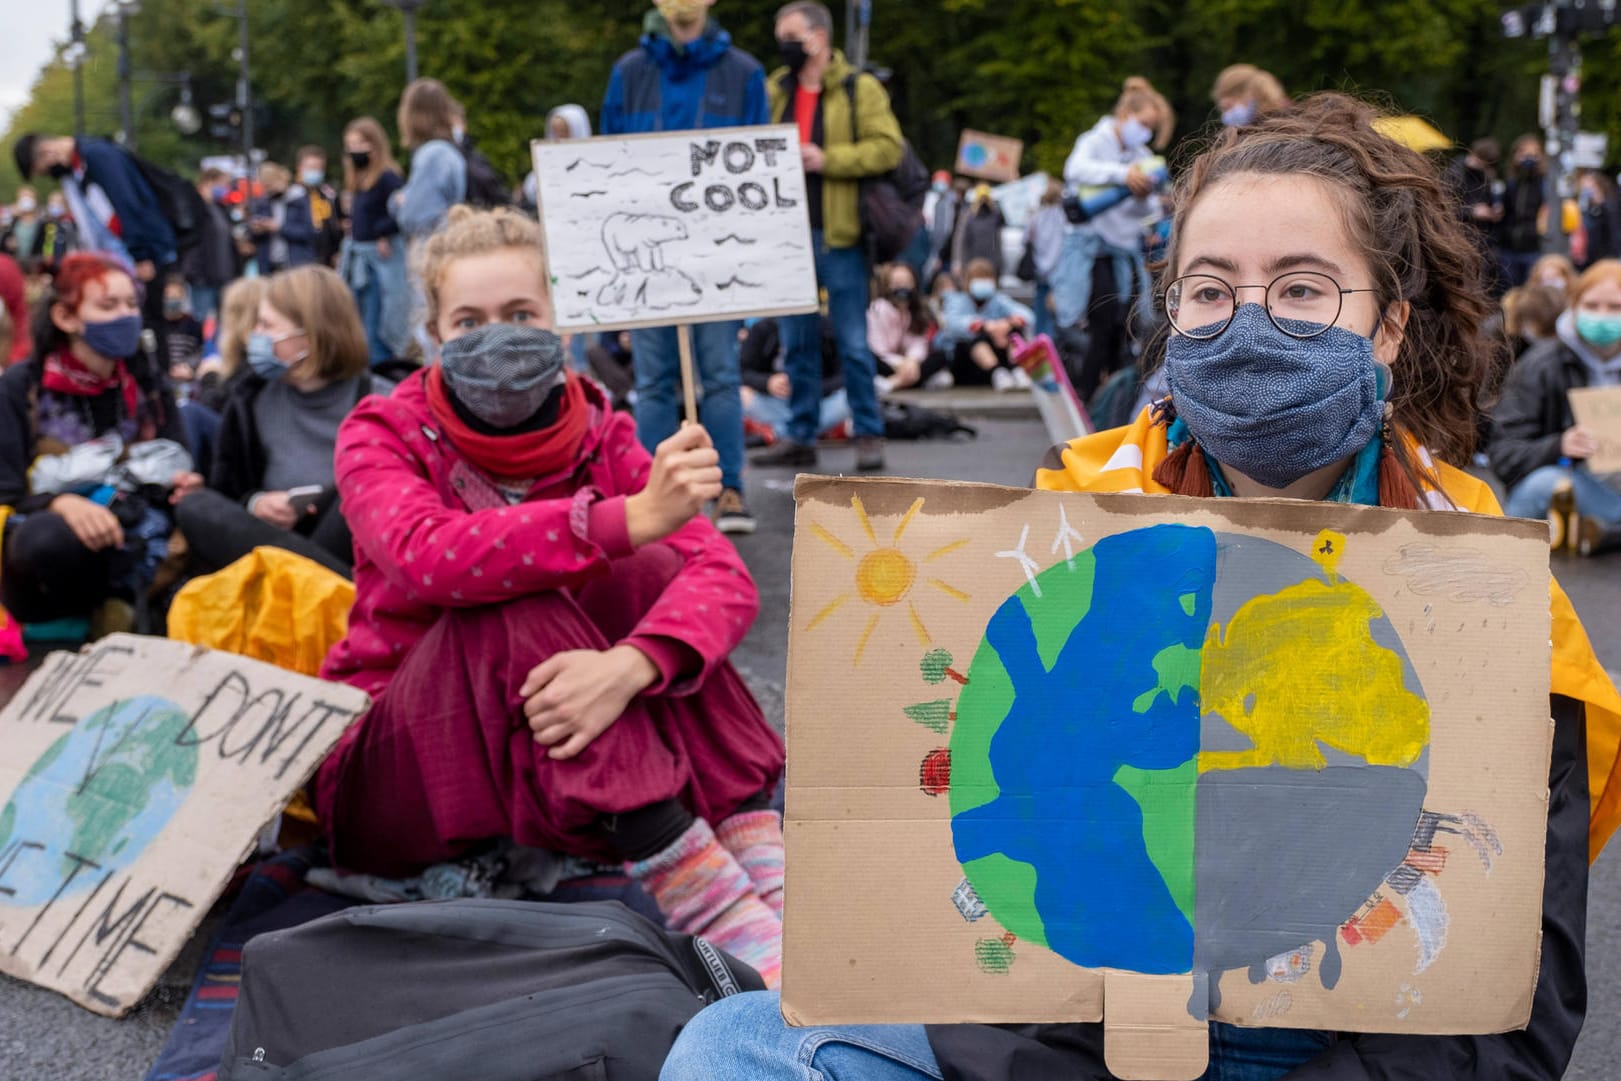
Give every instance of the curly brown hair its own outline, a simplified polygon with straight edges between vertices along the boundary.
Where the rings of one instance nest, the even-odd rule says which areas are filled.
[[[1341,206],[1349,236],[1367,257],[1381,310],[1405,300],[1411,309],[1392,368],[1391,402],[1395,421],[1441,459],[1456,465],[1467,464],[1476,442],[1479,402],[1494,369],[1493,348],[1479,332],[1490,311],[1482,256],[1456,215],[1455,202],[1430,161],[1377,132],[1371,123],[1382,114],[1369,104],[1340,93],[1321,93],[1300,100],[1292,109],[1265,113],[1252,125],[1224,129],[1178,180],[1172,245],[1161,274],[1167,282],[1177,274],[1179,236],[1196,201],[1217,184],[1238,174],[1305,175],[1320,178],[1342,194]]]

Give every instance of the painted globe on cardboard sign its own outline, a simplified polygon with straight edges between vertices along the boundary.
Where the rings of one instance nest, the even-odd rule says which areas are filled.
[[[1042,572],[998,608],[970,665],[951,738],[949,795],[956,855],[981,903],[1014,937],[1045,946],[1077,965],[1158,974],[1259,969],[1271,958],[1320,940],[1326,949],[1318,970],[1326,987],[1339,978],[1336,931],[1406,858],[1426,795],[1430,710],[1398,635],[1372,595],[1336,573],[1345,538],[1324,532],[1309,557],[1269,541],[1180,525],[1158,525],[1110,537]]]
[[[19,905],[39,905],[90,890],[112,872],[132,866],[189,796],[197,774],[197,744],[183,738],[189,723],[188,713],[173,702],[151,695],[114,702],[81,720],[53,743],[28,771],[0,813],[0,856],[8,854],[5,901]]]

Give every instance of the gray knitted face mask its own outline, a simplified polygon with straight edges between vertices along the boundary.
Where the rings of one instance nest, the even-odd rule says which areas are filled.
[[[513,428],[535,414],[562,376],[564,358],[561,340],[550,330],[522,324],[490,323],[442,345],[439,362],[447,388],[467,410],[493,428]]]
[[[1210,340],[1175,336],[1168,342],[1166,367],[1175,410],[1197,442],[1218,461],[1270,488],[1282,489],[1310,473],[1356,454],[1378,433],[1384,411],[1372,339],[1335,326],[1312,338],[1296,339],[1276,328],[1260,304],[1241,304],[1227,330]]]

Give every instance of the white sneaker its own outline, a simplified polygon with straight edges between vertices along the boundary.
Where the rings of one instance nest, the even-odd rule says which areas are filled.
[[[877,376],[874,380],[874,384],[875,390],[879,397],[884,397],[890,394],[894,388],[894,382],[893,378],[884,376]]]
[[[992,370],[991,375],[991,385],[996,392],[1006,392],[1018,388],[1012,371],[1006,368],[999,367]]]
[[[1032,389],[1033,383],[1027,371],[1021,367],[1016,367],[1011,370],[1015,388],[1020,389]]]
[[[944,369],[937,372],[924,382],[924,388],[938,390],[951,389],[954,385],[954,377],[950,371]]]

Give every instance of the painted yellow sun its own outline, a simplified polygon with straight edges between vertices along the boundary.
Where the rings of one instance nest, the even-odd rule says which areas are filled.
[[[954,541],[918,558],[901,549],[904,534],[922,507],[925,499],[917,498],[899,521],[888,544],[881,544],[859,495],[850,500],[870,547],[858,557],[857,551],[819,523],[810,524],[814,537],[855,566],[853,586],[834,597],[806,624],[806,631],[814,630],[854,599],[874,608],[857,639],[852,663],[858,666],[869,640],[879,624],[883,610],[903,605],[919,643],[926,648],[933,642],[917,607],[913,589],[918,583],[921,565],[929,564],[969,544],[966,538]],[[924,584],[956,600],[966,603],[970,595],[936,577],[923,577]]]

